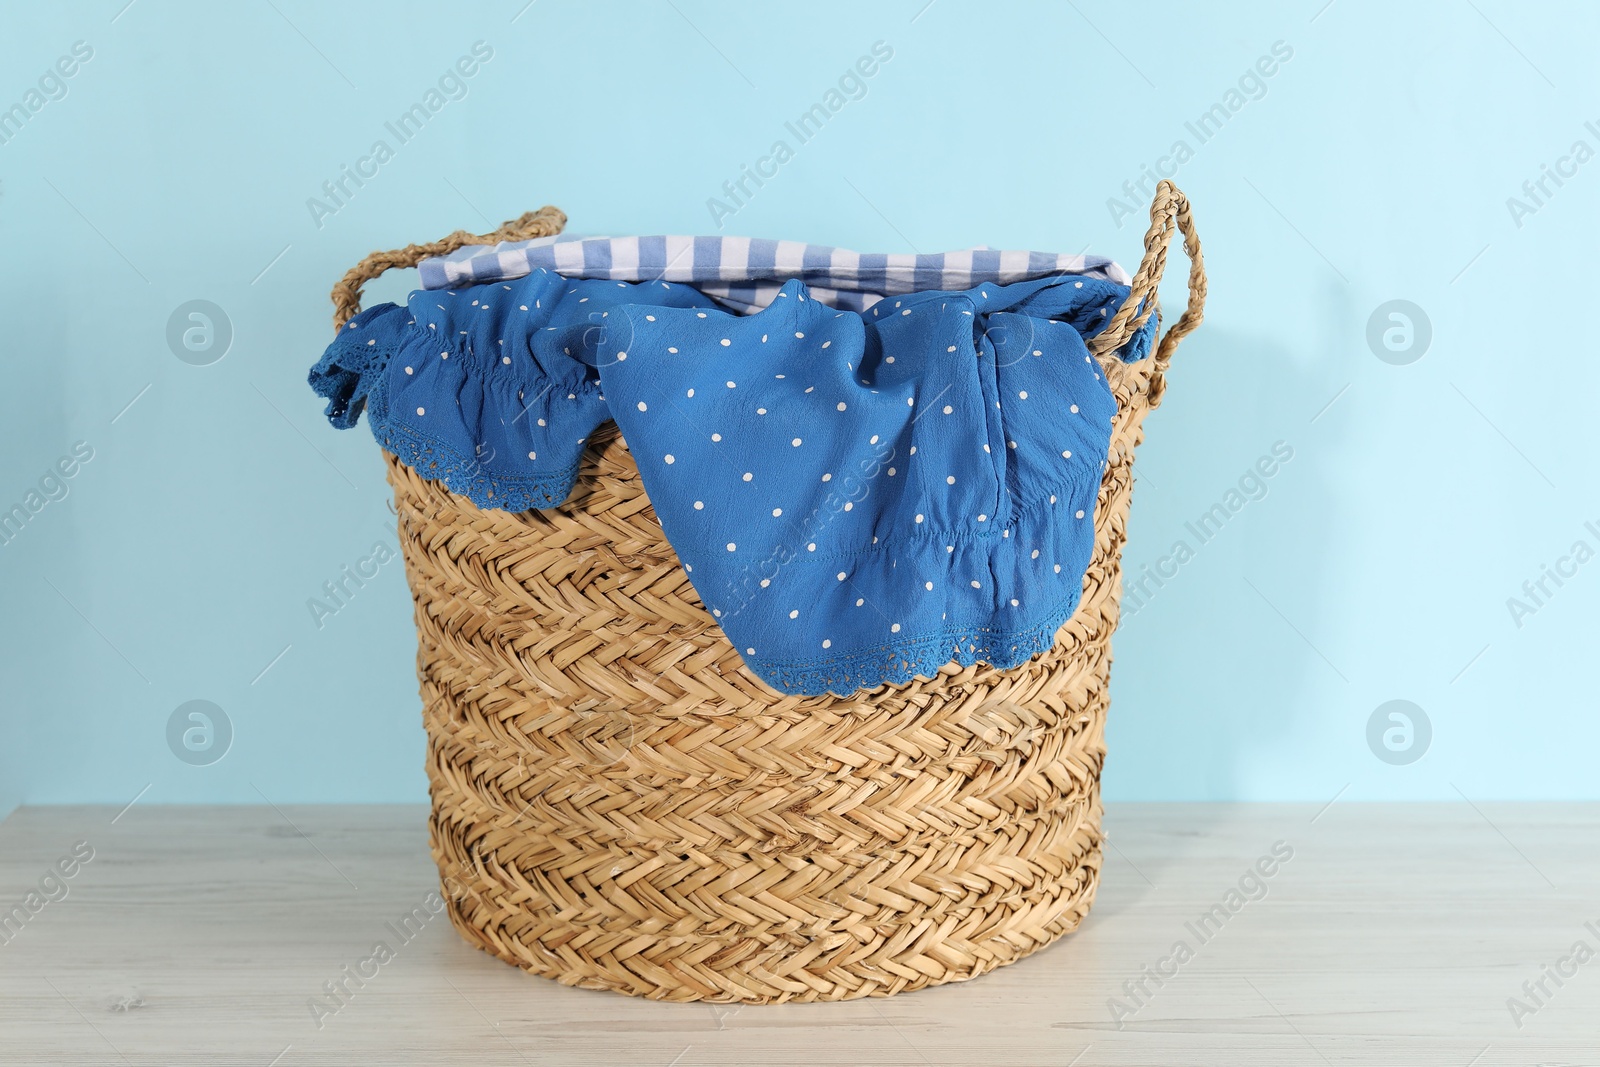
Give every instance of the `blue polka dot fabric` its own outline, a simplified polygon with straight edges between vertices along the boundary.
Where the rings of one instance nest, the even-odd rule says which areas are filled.
[[[514,510],[556,506],[569,495],[586,440],[610,418],[628,443],[661,524],[702,600],[752,671],[782,693],[841,694],[929,675],[950,662],[1010,668],[1047,648],[1078,602],[1094,539],[1094,511],[1116,403],[1086,343],[1126,299],[1128,288],[1109,279],[1058,274],[1020,282],[885,297],[863,311],[843,310],[816,299],[803,280],[788,280],[762,311],[735,315],[689,284],[568,278],[538,268],[521,279],[413,293],[405,306],[377,306],[350,320],[309,375],[335,426],[351,427],[364,409],[377,441],[408,464],[484,507]],[[1155,334],[1152,321],[1116,354],[1125,361],[1145,357]]]

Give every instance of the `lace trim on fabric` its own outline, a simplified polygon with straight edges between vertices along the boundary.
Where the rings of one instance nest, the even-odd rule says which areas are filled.
[[[765,663],[752,656],[751,669],[783,693],[812,696],[830,693],[843,696],[883,685],[903,685],[918,677],[933,677],[941,668],[952,662],[963,668],[982,662],[998,670],[1012,669],[1054,646],[1057,631],[1072,617],[1082,596],[1081,588],[1046,617],[1046,621],[1024,630],[967,629],[952,626],[926,636],[811,663]]]
[[[354,427],[367,404],[371,392],[383,378],[384,372],[395,351],[392,347],[335,342],[309,371],[308,381],[315,393],[329,401],[324,414],[336,429],[349,429]]]
[[[463,456],[457,451],[432,440],[408,427],[379,427],[374,423],[374,434],[381,446],[426,478],[441,482],[453,493],[466,497],[481,509],[496,509],[514,513],[558,506],[569,496],[578,472],[577,463],[557,472],[523,478],[487,475],[478,459]]]
[[[350,344],[333,345],[312,369],[307,379],[315,392],[329,401],[325,414],[332,426],[341,429],[353,428],[364,409],[377,443],[426,477],[442,482],[450,491],[469,499],[480,508],[516,512],[554,507],[562,503],[570,493],[579,468],[576,463],[558,471],[523,477],[492,476],[477,457],[467,456],[406,426],[388,423],[385,370],[395,351],[391,347]]]

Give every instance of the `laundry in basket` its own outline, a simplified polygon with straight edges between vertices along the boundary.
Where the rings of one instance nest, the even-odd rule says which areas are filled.
[[[718,246],[555,240],[566,217],[547,207],[480,238],[465,233],[368,257],[334,288],[338,338],[312,376],[337,426],[365,413],[385,451],[415,612],[431,797],[430,839],[451,920],[465,939],[511,964],[574,986],[673,1001],[776,1003],[881,996],[974,977],[1036,951],[1079,926],[1094,898],[1101,858],[1099,774],[1134,452],[1178,341],[1199,324],[1206,283],[1188,201],[1166,181],[1158,187],[1141,265],[1130,280],[1105,261],[1037,263],[979,249],[920,266],[915,257],[821,256],[790,244]],[[1156,290],[1175,231],[1191,260],[1188,309],[1155,345]],[[361,285],[392,267],[421,265],[426,291],[357,317]],[[1049,627],[1053,612],[1071,612],[1032,655],[1007,611]],[[687,274],[730,261],[733,277]],[[823,567],[809,545],[849,558]],[[873,582],[874,599],[843,589]],[[788,604],[758,596],[791,589]],[[776,322],[792,335],[773,349]]]
[[[952,662],[1010,668],[1048,647],[1078,603],[1116,403],[1087,346],[1129,296],[1126,273],[1109,260],[990,250],[896,257],[752,239],[643,237],[504,246],[474,258],[423,262],[423,277],[441,286],[362,313],[347,323],[311,376],[336,426],[350,426],[363,408],[381,445],[484,507],[517,511],[560,504],[570,495],[586,441],[608,419],[630,442],[658,517],[696,589],[750,669],[779,691],[811,695],[898,684]],[[1150,320],[1116,354],[1128,362],[1148,355],[1156,325]]]

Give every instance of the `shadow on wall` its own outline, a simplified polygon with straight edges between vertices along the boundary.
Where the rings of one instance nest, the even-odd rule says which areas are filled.
[[[45,691],[54,695],[53,707],[18,696],[30,690],[38,692],[37,677],[51,665],[99,654],[86,643],[98,640],[79,615],[91,593],[83,573],[84,543],[74,517],[80,493],[94,491],[96,446],[105,444],[68,417],[69,360],[49,357],[28,359],[21,385],[29,400],[15,407],[0,432],[0,534],[0,598],[14,620],[33,620],[13,627],[0,647],[0,676],[8,680],[9,695],[0,704],[0,818],[28,799],[26,783],[51,770],[48,761],[67,757],[74,747],[63,738],[74,730],[63,714],[76,705],[78,681],[70,672],[57,677]],[[87,329],[56,292],[40,283],[32,293],[26,283],[16,305],[29,310],[14,321],[16,351],[56,354],[72,343],[72,333]],[[62,649],[66,641],[80,644],[76,652]]]
[[[1175,357],[1163,406],[1148,419],[1136,469],[1136,494],[1124,558],[1122,622],[1114,641],[1113,700],[1108,725],[1108,800],[1219,800],[1239,796],[1240,760],[1300,731],[1294,716],[1310,714],[1311,702],[1298,698],[1312,688],[1343,684],[1300,635],[1312,633],[1324,599],[1318,578],[1329,543],[1327,517],[1293,503],[1328,499],[1322,460],[1343,434],[1332,412],[1320,413],[1326,377],[1312,374],[1277,340],[1222,333],[1207,325],[1186,341]],[[1354,318],[1345,294],[1337,292],[1326,305],[1335,321]],[[1337,365],[1349,356],[1319,351],[1314,364]],[[1319,332],[1334,346],[1342,331],[1330,328]]]

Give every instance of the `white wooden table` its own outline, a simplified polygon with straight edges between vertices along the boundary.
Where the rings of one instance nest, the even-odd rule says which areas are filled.
[[[1600,1064],[1600,959],[1561,962],[1580,940],[1600,954],[1600,805],[1355,805],[1113,806],[1105,878],[1086,926],[1050,949],[978,980],[877,1001],[769,1007],[667,1005],[566,988],[510,968],[462,943],[441,914],[426,925],[333,1013],[308,1006],[382,942],[399,944],[390,927],[436,887],[421,809],[408,807],[243,807],[21,808],[0,825],[0,1064],[493,1065],[986,1065],[1426,1065]],[[1228,894],[1278,841],[1293,856],[1243,888],[1230,912]],[[94,851],[87,864],[71,860],[78,841]],[[64,858],[71,878],[46,878]],[[1575,972],[1555,983],[1545,966]]]

